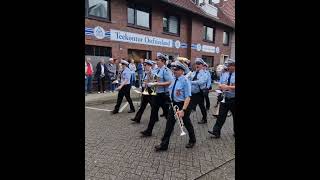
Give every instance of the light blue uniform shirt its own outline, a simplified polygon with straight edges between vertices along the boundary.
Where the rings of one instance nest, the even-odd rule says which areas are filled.
[[[224,93],[225,97],[230,98],[234,98],[235,96],[235,91],[233,90],[231,91],[224,91]],[[230,83],[230,85],[234,85],[235,83],[235,72],[233,72],[231,76]],[[227,73],[223,82],[221,83],[223,84],[227,84],[227,83],[229,76],[229,72],[225,72]]]
[[[191,85],[189,80],[183,75],[181,75],[178,79],[175,86],[173,94],[173,101],[178,102],[186,101],[185,100],[186,98],[191,96]],[[174,77],[174,78],[168,89],[169,89],[170,99],[171,99],[172,90],[176,79],[176,77]]]
[[[153,71],[154,75],[156,75],[161,78],[160,79],[158,82],[164,82],[171,81],[172,83],[173,79],[173,78],[171,70],[165,66],[161,67],[163,68],[158,68]],[[156,93],[157,91],[157,93],[161,93],[168,92],[168,86],[159,86],[158,85]]]
[[[226,80],[228,80],[226,78],[228,77],[228,73],[230,72],[226,71],[224,72],[220,75],[220,78],[219,83],[221,84]]]
[[[123,81],[127,80],[127,83],[125,84],[130,84],[130,80],[132,75],[132,71],[127,67],[125,67],[125,68],[121,74],[121,78],[120,83],[125,82]]]
[[[190,75],[189,79],[191,82],[191,93],[193,94],[198,93],[200,92],[200,88],[202,89],[206,88],[207,78],[207,76],[203,70],[201,69],[198,74],[197,76],[197,80],[192,81],[196,74],[196,71],[192,72],[191,77]]]
[[[206,73],[207,79],[207,83],[206,83],[208,90],[211,86],[211,73],[207,70],[203,71]]]

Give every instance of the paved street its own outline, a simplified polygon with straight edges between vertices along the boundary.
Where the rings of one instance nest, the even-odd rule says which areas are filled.
[[[191,149],[184,148],[188,141],[188,135],[180,137],[178,123],[176,123],[174,132],[173,132],[168,150],[164,152],[154,152],[154,146],[159,144],[165,128],[166,119],[162,118],[156,124],[153,131],[153,136],[146,138],[141,138],[139,132],[145,129],[148,123],[150,114],[150,106],[148,106],[143,115],[140,124],[133,124],[129,119],[134,117],[135,113],[128,114],[129,106],[122,107],[126,104],[125,97],[121,106],[123,110],[121,113],[112,116],[110,110],[114,108],[115,103],[110,100],[103,104],[86,104],[85,115],[85,174],[86,180],[111,179],[150,179],[154,180],[159,179],[203,179],[234,180],[234,176],[235,140],[233,136],[233,131],[232,116],[227,118],[226,123],[222,130],[221,139],[214,139],[207,133],[208,127],[211,129],[216,120],[212,115],[212,109],[208,112],[208,124],[196,124],[202,117],[199,107],[197,107],[197,111],[192,113],[190,117],[194,125],[197,142],[195,146]],[[210,93],[211,109],[216,100],[214,93]],[[138,110],[137,103],[135,103],[136,111]],[[159,115],[163,112],[160,107]],[[111,97],[116,98],[116,93]]]

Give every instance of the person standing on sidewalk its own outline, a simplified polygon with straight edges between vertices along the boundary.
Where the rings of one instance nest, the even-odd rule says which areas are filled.
[[[161,106],[165,117],[167,118],[168,114],[169,104],[170,100],[168,87],[171,83],[173,79],[171,70],[165,66],[165,62],[167,61],[167,57],[162,54],[159,54],[158,58],[156,60],[158,67],[154,72],[155,72],[156,79],[158,79],[154,86],[156,87],[156,91],[157,95],[153,96],[152,102],[150,119],[146,130],[139,132],[141,133],[143,137],[150,136],[152,135],[152,131],[155,124],[159,119],[158,114],[159,109]]]
[[[143,63],[144,65],[144,61],[141,57],[140,59],[140,63],[138,63],[137,68],[138,76],[139,84],[138,85],[140,89],[143,81],[143,76],[144,68]]]
[[[103,58],[100,58],[100,62],[97,64],[96,69],[95,78],[97,79],[98,83],[98,93],[103,92],[101,93],[106,93],[105,88],[106,90],[106,86],[105,84],[106,80],[107,66],[106,66]]]
[[[114,58],[109,58],[109,62],[107,66],[108,74],[108,78],[109,76],[107,83],[108,89],[112,92],[114,92],[115,88],[115,83],[111,83],[117,79],[116,68],[116,63],[117,59],[116,58],[112,59]]]
[[[92,85],[92,79],[94,71],[93,72],[93,67],[91,62],[91,58],[89,57],[87,57],[85,63],[85,89],[86,93],[92,93],[91,87]]]
[[[236,107],[235,98],[235,61],[231,59],[229,59],[227,64],[228,68],[228,75],[225,81],[220,85],[219,84],[219,88],[224,94],[224,103],[222,100],[220,103],[219,115],[215,124],[213,127],[212,131],[207,131],[211,134],[216,138],[220,138],[221,130],[224,124],[229,110],[231,111],[233,118],[233,124],[234,126],[235,116],[235,105]],[[233,125],[234,135],[235,137],[235,129]]]
[[[135,73],[137,69],[133,59],[131,59],[131,61],[129,65],[129,69],[130,69],[132,74],[131,77],[131,81],[130,82],[131,86],[135,87],[133,86],[135,86],[135,81],[136,77],[135,79]]]
[[[203,124],[207,123],[207,112],[204,105],[204,97],[203,92],[207,87],[206,82],[207,84],[207,78],[208,78],[203,69],[203,66],[205,62],[200,58],[196,58],[195,62],[196,66],[196,71],[192,72],[191,77],[190,75],[189,79],[191,82],[191,91],[192,95],[191,97],[190,106],[191,110],[192,110],[196,109],[196,106],[199,105],[202,115],[202,120],[197,124]]]
[[[115,89],[120,92],[118,92],[117,102],[113,111],[112,110],[112,114],[115,114],[119,112],[119,109],[122,102],[124,95],[130,106],[130,111],[128,111],[128,113],[132,113],[136,111],[135,110],[132,100],[130,96],[130,92],[131,88],[130,81],[132,74],[131,70],[128,68],[129,64],[128,61],[122,60],[121,61],[122,69],[123,69],[120,75],[120,86]]]
[[[183,75],[189,68],[180,62],[178,61],[173,63],[172,64],[175,78],[169,87],[170,97],[170,101],[169,112],[165,130],[163,137],[162,137],[160,145],[155,146],[155,151],[164,151],[168,149],[170,138],[172,133],[174,129],[174,126],[177,120],[175,118],[174,109],[173,111],[174,106],[178,106],[179,110],[177,112],[178,118],[182,118],[184,126],[187,130],[189,135],[189,142],[186,146],[186,148],[191,148],[196,144],[196,139],[193,126],[191,121],[189,117],[191,109],[188,108],[190,100],[191,92],[191,86],[190,81]]]

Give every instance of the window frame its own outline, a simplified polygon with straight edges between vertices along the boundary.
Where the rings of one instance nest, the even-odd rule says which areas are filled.
[[[212,60],[210,64],[211,64],[211,66],[207,68],[214,67],[215,67],[215,63],[214,65],[215,61],[215,57],[213,56],[202,55],[202,59],[205,61],[207,61],[207,58],[212,58]],[[206,63],[209,65],[207,62]]]
[[[151,31],[152,29],[152,7],[149,5],[137,3],[128,2],[127,5],[127,26],[139,29]],[[147,10],[149,14],[149,27],[148,27],[137,25],[137,10],[144,12],[147,12],[143,10],[141,10],[141,8],[143,9],[147,9]],[[134,24],[129,23],[128,20],[128,9],[131,8],[134,10]],[[139,10],[139,6],[141,7]]]
[[[226,31],[223,31],[223,45],[225,46],[229,46],[230,42],[230,32]],[[224,43],[224,37],[225,39],[224,34],[226,33],[228,40],[227,38],[227,43]]]
[[[162,27],[163,32],[162,33],[164,34],[176,36],[180,37],[180,28],[181,20],[180,16],[173,14],[166,13],[162,18],[162,25],[163,29]],[[170,29],[169,24],[170,24],[169,21],[169,17],[172,16],[176,17],[178,22],[177,29],[177,33],[173,33],[169,31],[169,27]],[[167,23],[168,31],[164,31],[163,20],[163,18],[167,18]]]
[[[213,43],[214,45],[215,42],[216,30],[215,26],[209,26],[205,24],[202,26],[207,28],[202,28],[205,29],[204,36],[203,41],[206,42]],[[207,38],[207,29],[208,27],[213,29],[213,40],[212,41]]]
[[[106,1],[108,2],[107,13],[107,18],[99,17],[100,16],[90,15],[89,12],[89,0],[85,0],[86,4],[86,18],[100,21],[107,22],[111,22],[111,0],[104,0],[102,1]]]

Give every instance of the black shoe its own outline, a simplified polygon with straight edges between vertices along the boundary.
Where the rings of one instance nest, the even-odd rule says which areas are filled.
[[[208,131],[208,133],[212,134],[214,137],[215,138],[220,138],[220,134],[217,133],[212,131]]]
[[[197,123],[199,124],[206,124],[207,122],[207,120],[201,120],[201,121]]]
[[[143,137],[150,137],[151,135],[152,134],[145,131],[141,131],[140,133],[141,133]]]
[[[136,123],[140,123],[141,122],[133,118],[132,118],[129,120],[136,122]]]
[[[155,151],[165,151],[169,148],[159,145],[155,146]]]
[[[195,144],[196,143],[190,143],[190,142],[184,147],[188,148],[192,148]]]
[[[216,118],[218,118],[218,115],[212,115]]]
[[[131,108],[128,112],[128,113],[132,113],[136,111],[134,109],[132,110]]]
[[[114,110],[113,109],[112,114],[116,114],[119,113],[118,110]]]

